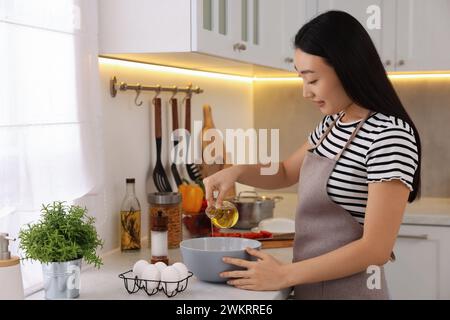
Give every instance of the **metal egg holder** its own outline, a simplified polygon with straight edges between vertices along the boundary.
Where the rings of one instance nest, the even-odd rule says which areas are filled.
[[[182,292],[186,289],[188,285],[188,281],[193,275],[192,271],[188,271],[188,276],[178,281],[169,281],[151,280],[141,279],[136,276],[131,278],[131,274],[133,274],[133,270],[129,270],[125,272],[118,275],[119,278],[123,279],[125,288],[129,294],[135,293],[142,289],[146,292],[148,296],[154,295],[162,290],[167,297],[173,297],[180,292]],[[167,286],[170,284],[176,284],[175,290],[169,291]],[[153,285],[149,285],[149,283],[158,283],[152,290]],[[131,285],[133,287],[130,289]]]

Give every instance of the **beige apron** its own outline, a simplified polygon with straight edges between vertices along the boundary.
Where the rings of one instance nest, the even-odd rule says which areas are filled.
[[[332,159],[320,156],[311,152],[315,147],[319,146],[335,124],[336,120],[332,123],[314,148],[308,150],[303,161],[300,173],[298,192],[299,200],[296,216],[296,228],[294,244],[293,261],[295,262],[318,256],[334,250],[362,237],[363,228],[350,213],[331,200],[327,192],[327,182],[336,164],[343,152],[354,138],[361,127],[370,114],[368,114],[355,129],[346,144],[338,154]],[[380,267],[381,282],[381,288],[368,289],[367,282],[372,273],[361,272],[347,277],[323,282],[294,286],[295,299],[385,299],[389,298],[383,267]]]

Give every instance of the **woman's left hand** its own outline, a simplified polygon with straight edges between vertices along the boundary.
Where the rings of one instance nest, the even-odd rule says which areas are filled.
[[[255,249],[246,248],[246,250],[249,254],[258,258],[257,261],[251,261],[228,257],[223,258],[223,262],[242,267],[247,268],[247,270],[226,271],[220,274],[220,277],[231,278],[227,283],[241,289],[252,290],[259,290],[263,291],[268,290],[277,290],[282,289],[287,275],[283,271],[283,264],[270,255]]]

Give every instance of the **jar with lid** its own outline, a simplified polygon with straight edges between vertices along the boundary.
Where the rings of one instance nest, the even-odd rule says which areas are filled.
[[[150,233],[151,231],[153,218],[161,211],[164,215],[168,217],[168,249],[178,248],[180,243],[182,240],[182,231],[181,198],[181,194],[177,192],[157,192],[148,194],[148,202],[150,206],[149,210],[150,222]],[[151,237],[149,237],[149,247],[151,244]]]

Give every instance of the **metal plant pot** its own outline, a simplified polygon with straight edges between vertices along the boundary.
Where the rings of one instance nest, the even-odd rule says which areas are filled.
[[[64,262],[53,262],[45,264],[42,264],[43,275],[45,295],[45,299],[71,299],[79,297],[81,264],[82,258]]]

